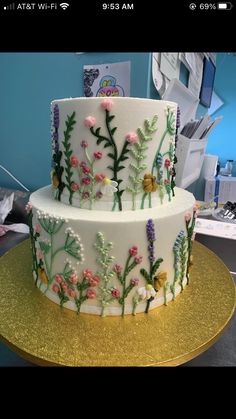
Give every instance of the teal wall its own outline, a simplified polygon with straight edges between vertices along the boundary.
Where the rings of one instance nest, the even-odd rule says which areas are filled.
[[[0,53],[0,164],[7,169],[31,191],[50,183],[51,146],[50,131],[50,102],[57,98],[74,97],[83,96],[83,64],[95,64],[110,63],[118,61],[131,61],[131,96],[148,97],[150,53],[90,53],[79,55],[72,53]],[[7,187],[18,188],[17,184],[0,169],[0,187]]]
[[[209,136],[206,152],[208,154],[213,154],[218,155],[222,166],[225,166],[226,160],[231,159],[236,160],[236,57],[231,54],[223,53],[217,53],[217,62],[214,89],[217,95],[223,100],[224,104],[219,110],[212,115],[212,119],[220,115],[223,115],[223,119],[216,128]],[[203,112],[199,112],[200,115]]]

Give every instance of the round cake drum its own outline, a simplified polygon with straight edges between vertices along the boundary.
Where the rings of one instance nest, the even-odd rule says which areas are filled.
[[[184,292],[177,297],[175,302],[171,302],[166,306],[162,306],[146,314],[128,315],[124,318],[118,317],[102,317],[85,314],[77,314],[67,309],[62,309],[47,298],[36,288],[32,279],[30,245],[28,240],[0,258],[0,291],[1,295],[0,316],[0,331],[2,339],[6,344],[20,355],[32,362],[41,365],[86,366],[146,366],[179,365],[195,357],[210,347],[222,334],[234,312],[235,304],[235,286],[228,270],[221,260],[213,253],[195,241],[193,251],[195,264],[191,272],[191,278],[190,285],[185,288]]]

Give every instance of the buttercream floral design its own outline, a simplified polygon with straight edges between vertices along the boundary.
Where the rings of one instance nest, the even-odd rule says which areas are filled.
[[[141,173],[147,168],[147,164],[144,161],[146,157],[145,153],[148,148],[148,142],[152,141],[153,135],[157,129],[156,125],[158,118],[156,114],[150,122],[147,118],[144,122],[144,128],[138,128],[137,133],[133,132],[129,132],[126,137],[126,139],[130,144],[134,144],[132,148],[130,148],[130,153],[133,159],[133,161],[129,166],[131,172],[129,176],[129,181],[130,185],[125,189],[132,194],[132,210],[136,210],[136,198],[138,194],[142,191],[142,185],[143,179]]]
[[[78,264],[83,263],[84,259],[83,248],[80,237],[69,226],[65,230],[65,241],[59,246],[55,247],[54,243],[55,239],[54,238],[66,223],[66,220],[60,217],[53,217],[41,211],[37,211],[38,222],[31,233],[34,241],[37,234],[37,242],[39,247],[34,249],[37,266],[37,279],[40,278],[43,283],[47,285],[46,292],[51,285],[52,285],[54,277],[53,272],[53,265],[56,257],[63,254],[71,257],[76,260]],[[67,265],[71,266],[69,262],[67,261],[65,266],[63,275],[68,274]],[[59,291],[63,293],[63,289]]]
[[[41,230],[39,225],[37,225],[34,229],[33,224],[33,213],[32,209],[33,207],[31,202],[30,201],[26,204],[25,209],[26,211],[28,216],[28,220],[30,236],[31,244],[32,258],[33,264],[32,269],[35,280],[35,284],[37,285],[38,280],[40,271],[38,270],[42,268],[43,268],[43,264],[39,262],[38,261],[41,254],[39,256],[36,245],[37,241],[40,236],[40,232]]]
[[[176,122],[175,113],[173,109],[168,106],[165,111],[166,115],[166,128],[162,135],[161,139],[154,158],[151,171],[151,175],[156,177],[158,186],[157,191],[159,195],[161,202],[163,201],[164,195],[167,191],[170,200],[171,196],[169,192],[169,183],[164,184],[163,173],[163,158],[167,153],[171,162],[172,164],[173,154],[171,150],[164,154],[161,153],[162,146],[167,134],[169,134],[171,141],[173,136],[176,132]],[[149,208],[153,207],[152,206],[152,198],[151,191],[145,191],[144,189],[144,193],[142,198],[141,209],[143,209],[145,205],[145,201],[148,196],[149,202]],[[168,176],[166,180],[170,180]]]
[[[116,191],[113,190],[114,197],[113,200],[113,206],[112,210],[114,211],[118,205],[118,210],[122,211],[122,202],[121,198],[124,191],[119,187],[123,179],[118,177],[120,176],[119,172],[125,168],[122,163],[128,158],[129,147],[136,142],[136,138],[134,133],[128,133],[125,139],[120,155],[118,155],[117,145],[114,139],[114,135],[118,127],[111,127],[111,122],[115,117],[115,115],[111,115],[111,111],[113,107],[113,101],[110,99],[104,99],[101,103],[101,107],[105,112],[105,120],[106,134],[101,134],[101,127],[95,128],[96,122],[96,118],[90,115],[85,118],[84,123],[86,127],[90,129],[91,134],[97,138],[97,145],[104,143],[104,148],[110,148],[113,150],[106,155],[111,158],[113,164],[107,167],[113,172],[113,176],[110,181],[116,182],[116,186],[112,184],[116,189]],[[111,191],[111,188],[105,188],[105,190]]]
[[[71,163],[71,159],[73,151],[72,151],[70,142],[71,134],[73,130],[76,123],[75,116],[75,112],[74,112],[69,116],[68,114],[65,124],[66,124],[66,128],[64,132],[64,139],[62,143],[64,148],[64,153],[63,151],[65,163],[65,186],[68,190],[69,194],[69,202],[72,206],[72,198],[77,189],[75,189],[75,183],[72,178],[73,178],[73,173]]]
[[[52,286],[52,291],[57,294],[60,300],[60,305],[62,306],[68,301],[74,301],[77,308],[77,312],[80,313],[81,305],[88,299],[94,299],[97,297],[97,293],[96,288],[100,282],[100,278],[94,274],[91,270],[87,269],[82,272],[82,277],[80,280],[76,272],[68,262],[67,262],[64,269],[62,273],[59,273],[54,276],[54,282]]]
[[[131,278],[128,284],[127,282],[127,278],[130,273],[137,265],[141,263],[143,259],[141,255],[138,255],[138,248],[137,246],[133,246],[129,249],[128,254],[124,269],[121,265],[117,264],[114,265],[113,270],[116,274],[117,278],[119,281],[122,287],[122,295],[120,292],[119,300],[118,300],[122,307],[122,316],[124,316],[125,312],[125,300],[133,288],[138,285],[140,279],[136,278]]]
[[[155,290],[151,284],[147,284],[145,287],[141,287],[137,290],[137,294],[141,297],[141,300],[150,300],[152,298],[153,300],[156,295],[156,291]]]
[[[114,299],[118,298],[116,291],[114,294],[114,287],[110,285],[110,282],[113,277],[115,273],[111,266],[114,262],[114,257],[110,255],[110,251],[112,250],[113,246],[113,242],[105,242],[104,233],[98,232],[96,236],[96,241],[94,245],[98,253],[98,258],[96,259],[99,266],[100,266],[100,270],[95,274],[102,280],[99,287],[98,300],[100,301],[102,308],[101,312],[101,316],[105,316],[105,309]]]
[[[170,285],[170,289],[172,293],[174,301],[175,299],[176,284],[179,283],[181,287],[181,293],[183,290],[183,282],[186,275],[187,263],[188,257],[187,252],[186,241],[186,237],[183,230],[181,230],[178,235],[176,239],[173,247],[174,257],[174,270],[175,274],[173,283]]]
[[[77,174],[79,181],[78,183],[74,182],[71,183],[71,187],[72,191],[76,193],[79,197],[80,204],[80,208],[83,207],[85,202],[89,202],[89,209],[92,210],[94,202],[102,198],[105,193],[103,192],[100,183],[107,177],[103,174],[96,173],[95,166],[97,161],[101,160],[104,154],[99,150],[95,151],[92,156],[89,152],[88,142],[85,140],[83,140],[80,145],[84,151],[84,160],[80,162],[76,155],[72,155],[70,159],[70,164],[73,169]],[[112,192],[113,181],[111,181],[111,190]],[[109,179],[107,179],[107,183],[109,183]],[[111,195],[115,192],[113,191]]]
[[[196,219],[198,214],[198,208],[196,204],[195,204],[193,208],[193,215],[189,212],[185,213],[185,218],[187,237],[187,249],[188,253],[187,268],[187,274],[186,272],[187,280],[187,284],[189,284],[189,272],[193,265],[192,246],[195,239],[195,235],[194,231]]]
[[[60,201],[61,199],[61,195],[65,186],[65,184],[62,180],[62,176],[64,169],[61,165],[62,151],[59,150],[59,136],[58,132],[60,119],[59,116],[59,106],[56,104],[53,108],[53,112],[52,110],[53,116],[52,123],[54,131],[53,130],[52,139],[52,146],[53,150],[52,163],[52,168],[51,176],[52,184],[56,192],[55,198]]]
[[[105,177],[102,181],[101,192],[104,195],[109,196],[113,196],[113,194],[117,192],[118,188],[117,190],[118,183],[115,181],[108,179],[110,178]]]
[[[146,232],[148,244],[148,251],[149,257],[148,255],[149,263],[149,272],[143,268],[139,269],[141,274],[147,283],[146,287],[141,287],[141,291],[137,292],[133,299],[133,314],[135,314],[136,307],[139,302],[143,299],[147,300],[146,308],[145,312],[148,313],[151,301],[155,298],[156,294],[160,288],[157,287],[157,271],[160,265],[163,261],[163,258],[156,259],[155,254],[154,243],[156,240],[155,228],[153,220],[149,219],[146,225]],[[142,297],[145,296],[145,298]]]

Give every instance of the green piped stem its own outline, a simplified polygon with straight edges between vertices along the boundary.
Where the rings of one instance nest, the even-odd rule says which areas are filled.
[[[144,209],[144,206],[145,200],[148,194],[145,192],[143,195],[141,203],[141,209]]]
[[[67,116],[66,125],[66,129],[64,132],[64,140],[62,143],[65,149],[64,153],[65,157],[65,161],[66,167],[65,166],[66,178],[67,182],[66,186],[69,192],[69,202],[72,206],[72,198],[74,193],[71,189],[72,178],[73,174],[72,169],[71,171],[70,158],[73,152],[70,148],[71,144],[70,145],[71,132],[74,129],[73,126],[76,123],[75,118],[75,112],[74,112],[69,116]]]
[[[168,133],[168,129],[167,127],[163,134],[161,138],[160,143],[154,158],[152,166],[151,174],[152,174],[153,176],[156,165],[156,161],[158,154],[159,154],[163,143],[166,135]],[[152,206],[151,201],[151,193],[147,194],[148,193],[144,193],[142,198],[141,209],[144,209],[144,203],[147,196],[148,194],[149,196],[149,208],[153,207]]]
[[[161,150],[162,145],[164,141],[165,137],[168,132],[168,128],[167,127],[163,134],[158,148],[154,158],[151,172],[152,176],[154,174],[154,170],[156,166],[156,161],[157,157]]]
[[[195,223],[195,213],[194,211],[190,227],[189,226],[189,221],[186,221],[187,240],[188,246],[188,250],[187,269],[186,278],[187,276],[187,285],[189,285],[189,273],[190,259],[192,251],[192,247],[193,243],[192,240],[192,236],[194,231]]]
[[[32,210],[31,210],[28,215],[29,228],[30,232],[31,248],[32,252],[33,268],[34,271],[36,275],[35,285],[37,285],[38,277],[38,266],[36,252],[35,242],[36,238],[34,237],[34,233],[32,220],[33,218],[33,214]]]
[[[109,157],[111,157],[113,161],[113,166],[107,167],[112,170],[113,174],[112,180],[116,181],[118,183],[117,188],[116,197],[114,193],[113,206],[112,210],[115,210],[117,203],[119,211],[122,211],[122,205],[121,196],[123,191],[120,191],[120,184],[122,180],[118,178],[118,173],[123,167],[118,165],[124,160],[125,155],[128,151],[128,147],[129,143],[125,141],[121,152],[118,158],[118,152],[116,144],[113,135],[115,128],[111,129],[110,126],[110,121],[115,116],[110,116],[110,112],[107,110],[105,110],[106,114],[105,120],[106,128],[108,133],[108,137],[103,136],[99,134],[100,127],[96,132],[92,126],[89,131],[97,138],[97,145],[104,141],[106,143],[104,147],[112,147],[114,155]]]
[[[185,239],[184,237],[181,243],[180,250],[180,269],[181,267],[180,274],[180,283],[179,281],[181,288],[181,293],[183,290],[183,283],[185,275],[186,265],[185,248],[184,250],[185,243]]]

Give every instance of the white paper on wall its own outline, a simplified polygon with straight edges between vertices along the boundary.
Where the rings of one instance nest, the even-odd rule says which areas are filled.
[[[160,53],[153,53],[152,56],[152,74],[153,82],[157,90],[161,97],[164,94],[165,90],[165,85],[164,78],[160,70],[159,61],[160,63]]]
[[[179,57],[179,53],[175,53],[166,52],[162,53],[161,52],[160,70],[163,74],[165,76],[170,80],[174,78],[179,78],[180,64]]]
[[[191,68],[189,75],[188,87],[189,89],[193,94],[196,98],[199,98],[202,80],[203,68],[203,61],[202,54],[200,53],[186,53],[185,55],[188,63]]]
[[[86,65],[83,67],[84,85],[84,96],[89,97],[103,97],[126,96],[130,96],[130,71],[131,65],[130,61],[126,62],[121,62],[106,64],[90,65]]]

